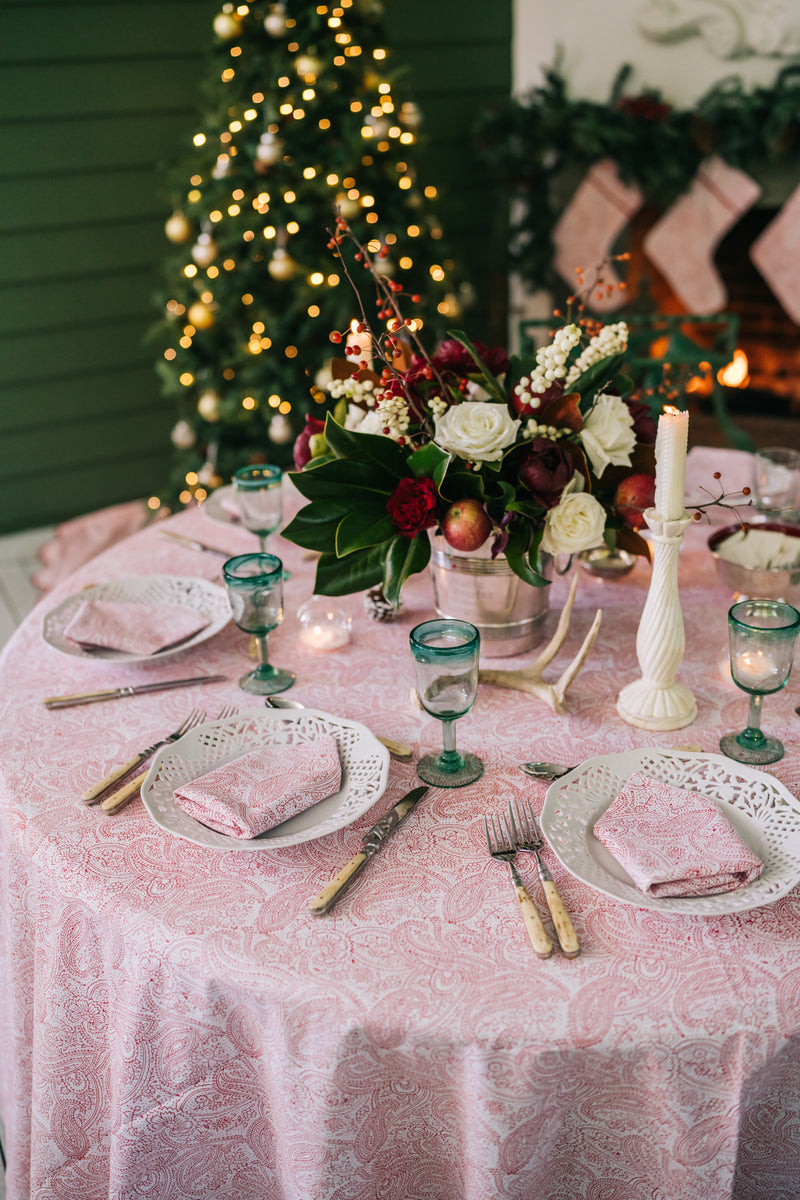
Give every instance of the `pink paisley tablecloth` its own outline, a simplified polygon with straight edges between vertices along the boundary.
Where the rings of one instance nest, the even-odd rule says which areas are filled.
[[[220,560],[165,540],[151,527],[103,553],[40,602],[0,659],[0,860],[2,864],[1,1090],[10,1200],[571,1200],[796,1200],[800,1192],[800,889],[759,910],[714,917],[664,915],[611,900],[570,876],[549,852],[546,857],[582,940],[581,956],[540,961],[531,952],[505,868],[486,855],[481,815],[526,792],[541,809],[547,785],[524,780],[515,764],[530,757],[565,761],[647,745],[699,744],[715,752],[721,732],[742,725],[747,703],[725,674],[727,593],[717,584],[703,529],[691,528],[679,559],[687,650],[679,676],[698,699],[696,723],[674,734],[647,734],[623,723],[614,706],[620,686],[638,675],[634,638],[650,575],[645,562],[615,584],[582,576],[569,640],[553,667],[565,666],[601,606],[604,620],[588,663],[568,692],[569,714],[561,718],[522,694],[482,686],[475,710],[459,724],[459,744],[483,755],[486,775],[464,790],[431,792],[328,917],[312,918],[307,903],[359,847],[362,833],[415,782],[414,765],[392,762],[386,794],[351,827],[306,844],[254,854],[220,853],[177,839],[153,824],[138,798],[114,818],[75,801],[108,768],[176,726],[195,703],[214,717],[225,704],[253,707],[235,683],[246,664],[247,638],[233,626],[167,662],[123,669],[64,656],[41,641],[42,614],[84,585],[136,573],[217,576]],[[297,671],[296,698],[424,750],[440,744],[439,725],[410,704],[409,629],[433,612],[429,581],[421,576],[407,588],[407,613],[394,625],[370,621],[354,596],[352,642],[335,653],[318,655],[298,642],[297,607],[312,591],[312,568],[297,548],[287,546],[286,620],[271,637],[272,660]],[[205,672],[225,672],[227,683],[57,711],[43,709],[43,695]],[[800,790],[799,674],[765,704],[765,723],[789,748],[773,773],[796,795]],[[171,519],[171,528],[240,551],[254,549],[254,538],[194,511]],[[566,582],[555,581],[552,607],[564,600]],[[528,859],[519,865],[530,884],[535,878]]]

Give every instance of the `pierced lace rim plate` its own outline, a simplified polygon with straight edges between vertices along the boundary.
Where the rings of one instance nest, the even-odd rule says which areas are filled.
[[[232,620],[230,606],[225,589],[204,579],[161,575],[150,575],[136,578],[124,578],[96,585],[69,596],[44,616],[42,634],[45,643],[62,653],[90,662],[122,664],[155,663],[188,650],[212,637]],[[183,605],[206,617],[210,623],[190,638],[172,647],[147,655],[137,655],[111,649],[86,650],[70,642],[65,636],[65,630],[81,604],[90,599],[135,603]]]
[[[233,484],[220,487],[210,494],[200,507],[200,511],[210,519],[225,524],[243,527],[240,520],[226,509],[223,505],[223,500],[234,495],[235,490]]]
[[[255,852],[306,843],[348,826],[380,799],[387,785],[390,753],[364,725],[314,709],[249,712],[197,726],[173,745],[163,748],[155,757],[141,789],[142,802],[153,821],[169,833],[207,848],[230,852]],[[172,795],[175,788],[254,748],[311,742],[328,733],[336,739],[342,764],[342,789],[257,838],[245,840],[233,838],[206,827],[179,808]]]
[[[657,912],[692,915],[710,915],[741,912],[768,905],[789,892],[800,880],[800,802],[775,777],[766,772],[738,764],[722,755],[669,751],[653,748],[595,757],[582,764],[579,769],[548,787],[540,822],[547,841],[563,866],[584,883],[615,900]],[[734,891],[706,897],[653,898],[638,889],[618,862],[592,834],[593,825],[614,799],[625,779],[640,770],[668,783],[696,790],[714,801],[742,838],[765,863],[759,879]]]

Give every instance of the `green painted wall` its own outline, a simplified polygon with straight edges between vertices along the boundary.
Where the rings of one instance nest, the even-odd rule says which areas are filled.
[[[151,300],[165,248],[163,165],[178,157],[191,133],[213,16],[222,5],[201,0],[3,0],[0,15],[0,532],[36,527],[123,500],[158,492],[169,463],[173,407],[161,398],[153,366],[156,350],[146,339],[155,315]],[[490,231],[499,228],[476,159],[470,128],[482,107],[509,91],[511,64],[511,0],[430,4],[419,0],[388,0],[393,63],[408,62],[413,93],[425,115],[426,148],[419,161],[426,180],[442,189],[441,213],[451,249],[468,264],[480,298],[472,332],[485,340],[487,315],[502,329],[504,285]]]

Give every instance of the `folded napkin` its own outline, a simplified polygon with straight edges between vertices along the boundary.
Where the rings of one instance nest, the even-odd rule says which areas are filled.
[[[161,605],[96,599],[82,603],[63,632],[66,639],[84,649],[110,649],[138,655],[150,655],[187,640],[209,624],[208,618],[184,605]]]
[[[177,788],[174,793],[175,802],[188,814],[209,827],[232,837],[246,839],[259,835],[338,791],[341,786],[341,766],[335,737],[328,735],[306,744],[256,749]]]
[[[739,530],[723,541],[716,549],[719,556],[729,562],[752,569],[763,570],[783,569],[800,565],[800,537],[790,536],[776,530],[761,530],[757,528],[752,528],[747,531]]]
[[[659,781],[639,772],[630,777],[610,806],[594,825],[594,834],[619,862],[641,890],[654,897],[703,896],[734,890],[755,880],[763,868],[762,862],[743,841],[713,802],[699,794]]]
[[[235,521],[241,520],[241,509],[235,492],[230,492],[223,495],[220,500],[220,506],[225,513]]]

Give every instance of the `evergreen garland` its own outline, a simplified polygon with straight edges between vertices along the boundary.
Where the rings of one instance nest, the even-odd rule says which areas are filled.
[[[509,250],[511,266],[532,289],[547,288],[563,298],[566,286],[553,269],[552,231],[570,195],[591,165],[605,157],[613,159],[624,182],[640,186],[646,203],[664,211],[688,187],[702,160],[712,153],[757,178],[761,172],[778,163],[800,173],[800,63],[781,69],[773,86],[747,90],[738,76],[719,81],[690,111],[671,108],[655,90],[627,96],[624,91],[633,69],[627,64],[618,72],[607,103],[571,98],[557,67],[547,71],[544,84],[484,115],[477,131],[482,156],[502,193],[512,200]]]

